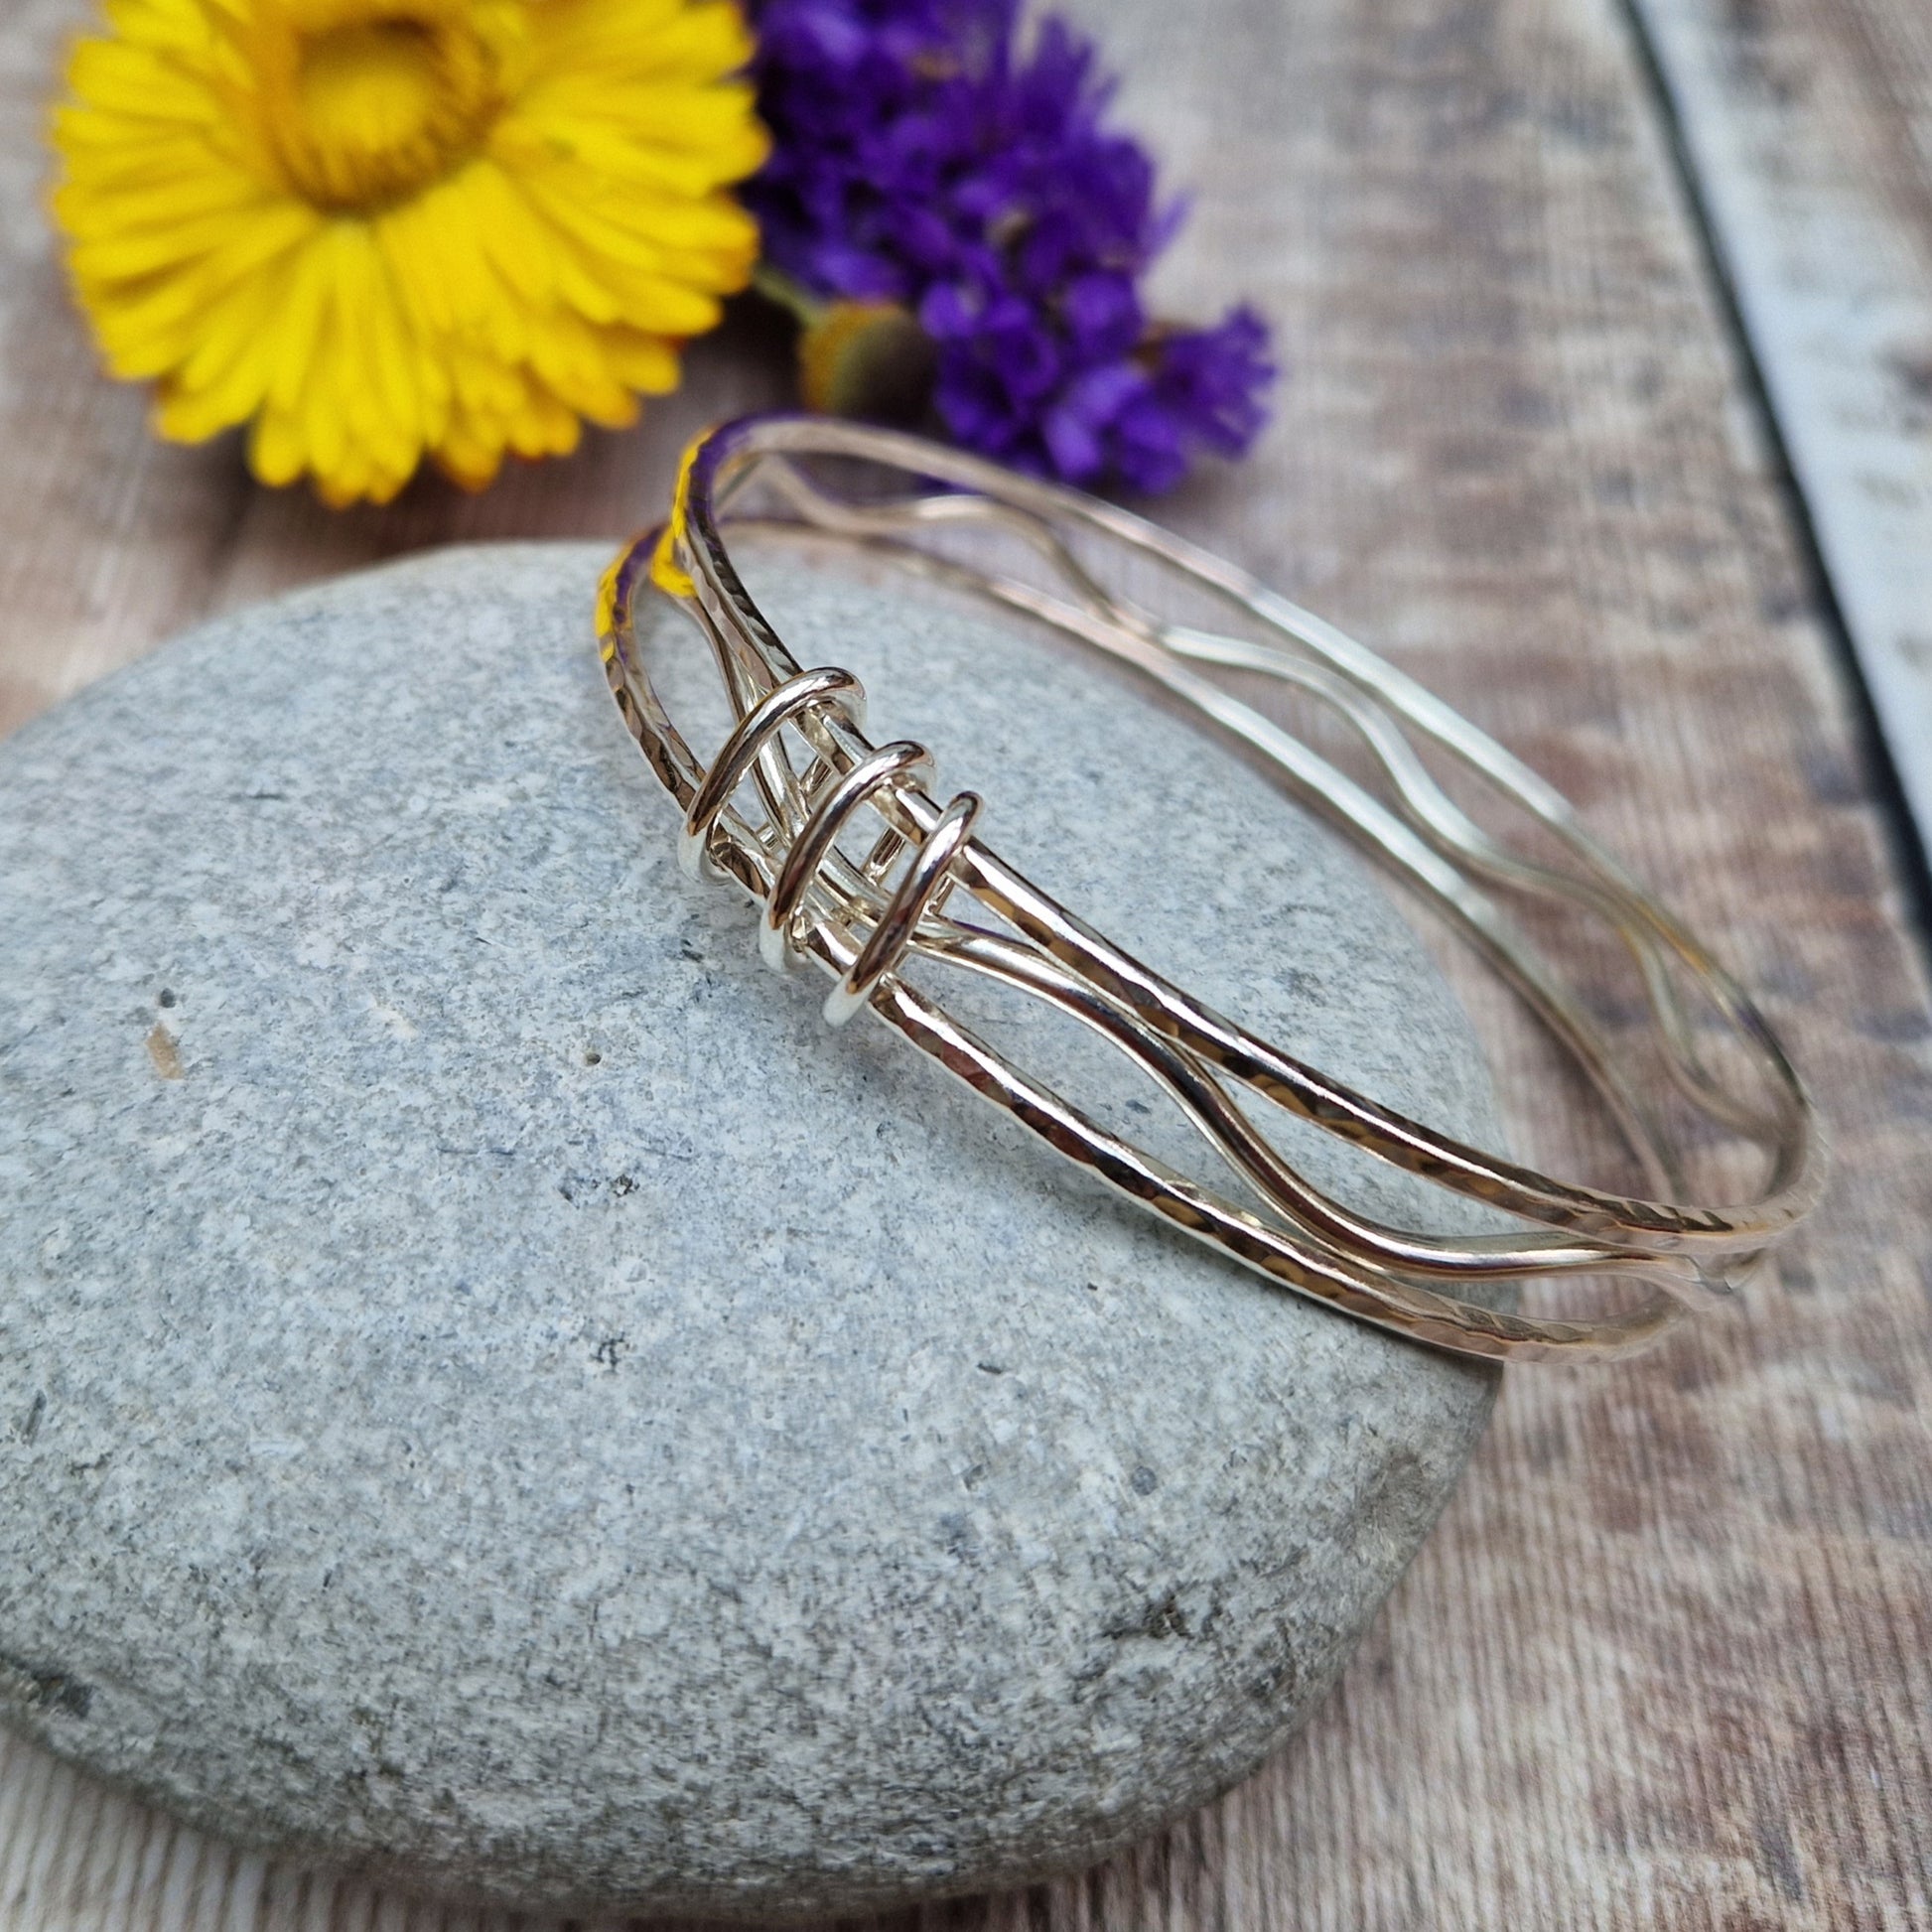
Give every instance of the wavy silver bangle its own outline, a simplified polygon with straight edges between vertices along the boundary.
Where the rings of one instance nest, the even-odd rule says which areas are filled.
[[[1759,1009],[1689,933],[1582,830],[1569,803],[1511,756],[1391,665],[1227,563],[1116,506],[910,436],[826,418],[748,418],[704,435],[686,453],[669,521],[628,548],[605,577],[598,626],[608,677],[625,723],[685,817],[680,852],[687,870],[733,880],[763,906],[759,944],[773,965],[810,957],[834,977],[826,1017],[838,1024],[867,1007],[971,1087],[1119,1191],[1273,1281],[1370,1322],[1447,1350],[1483,1357],[1605,1360],[1650,1344],[1689,1310],[1731,1293],[1767,1248],[1805,1213],[1819,1190],[1818,1133],[1804,1087]],[[802,529],[848,542],[1040,621],[1130,665],[1268,761],[1276,775],[1441,912],[1502,972],[1589,1077],[1642,1166],[1655,1199],[1569,1183],[1446,1137],[1357,1093],[1203,1006],[1124,953],[1006,865],[978,834],[979,797],[929,798],[923,747],[868,741],[859,681],[842,668],[801,669],[745,591],[725,535]],[[987,976],[1037,997],[1094,1030],[1162,1086],[1254,1196],[1245,1204],[1199,1185],[1079,1111],[964,1028],[899,972],[911,955]],[[1586,910],[1607,923],[1637,962],[1660,1059],[1693,1120],[1675,1133],[1629,1071],[1629,1058],[1490,895],[1494,888]],[[1237,1088],[1526,1226],[1502,1235],[1447,1238],[1384,1224],[1352,1211],[1303,1177],[1236,1102]],[[708,638],[738,722],[709,767],[692,755],[652,688],[633,631],[634,602],[648,585],[690,615]],[[1202,672],[1201,666],[1278,678],[1345,724],[1371,756],[1382,797]],[[1470,1298],[1532,1277],[1623,1277],[1644,1290],[1637,1306],[1593,1319],[1532,1318]],[[1087,557],[1112,549],[1212,601],[1253,638],[1169,621],[1102,583]],[[1764,1174],[1755,1196],[1730,1206],[1684,1200],[1682,1154],[1714,1125],[1761,1151]],[[1527,857],[1471,819],[1432,775],[1426,753],[1537,827],[1560,860]],[[854,495],[799,460],[859,458],[906,485],[898,495]],[[1034,558],[1043,584],[943,547],[989,531]],[[1741,1050],[1748,1080],[1713,1072],[1684,995]],[[840,849],[842,836],[862,825],[878,833],[863,861]]]

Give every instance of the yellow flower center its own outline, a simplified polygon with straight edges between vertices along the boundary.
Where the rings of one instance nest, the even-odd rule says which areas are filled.
[[[477,149],[503,102],[502,38],[503,9],[429,0],[299,0],[276,19],[258,54],[261,99],[269,145],[293,189],[315,206],[336,211],[368,211],[407,198],[439,178]]]

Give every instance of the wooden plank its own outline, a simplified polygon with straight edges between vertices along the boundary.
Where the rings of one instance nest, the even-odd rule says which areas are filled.
[[[1175,498],[1171,515],[1399,656],[1558,780],[1770,998],[1835,1123],[1839,1179],[1816,1225],[1742,1311],[1657,1357],[1591,1375],[1514,1373],[1467,1480],[1322,1713],[1261,1775],[1161,1839],[1085,1877],[916,1916],[931,1927],[1193,1928],[1725,1928],[1729,1932],[1932,1926],[1923,1821],[1932,1816],[1931,1169],[1932,1013],[1837,671],[1618,0],[1223,0],[1204,10],[1086,0],[1137,119],[1199,195],[1167,280],[1175,305],[1203,309],[1251,291],[1277,320],[1296,372],[1263,451]],[[340,517],[239,483],[228,452],[150,452],[131,401],[90,383],[31,212],[38,90],[69,0],[20,0],[0,60],[0,297],[7,380],[0,402],[0,677],[14,718],[204,609],[451,535],[616,534],[659,494],[684,427],[777,386],[749,342],[708,346],[685,392],[641,430],[473,501],[428,484],[385,513]],[[484,1924],[224,1851],[16,1744],[0,1744],[0,1921],[11,1932],[217,1932]],[[1584,1159],[1513,1036],[1498,1048],[1499,1079],[1529,1149]]]
[[[1702,198],[1848,628],[1922,837],[1932,847],[1932,12],[1907,0],[1633,0],[1675,107]]]

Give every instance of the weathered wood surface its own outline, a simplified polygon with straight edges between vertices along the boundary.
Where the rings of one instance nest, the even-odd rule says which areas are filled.
[[[1718,248],[1773,405],[1825,565],[1923,839],[1932,846],[1932,10],[1908,0],[1634,0],[1673,104]]]
[[[1514,1373],[1468,1479],[1320,1717],[1268,1770],[1163,1840],[1082,1879],[925,1914],[930,1924],[1079,1928],[1685,1928],[1747,1932],[1931,1927],[1932,1715],[1932,1008],[1847,702],[1624,13],[1610,0],[1216,0],[1213,9],[1092,3],[1136,116],[1200,196],[1169,286],[1203,309],[1246,289],[1277,319],[1297,371],[1258,459],[1188,489],[1169,513],[1394,652],[1552,774],[1768,996],[1833,1119],[1840,1169],[1826,1209],[1744,1309],[1653,1358],[1593,1374]],[[0,47],[0,722],[15,722],[201,613],[405,548],[459,536],[619,532],[663,492],[675,444],[692,423],[775,392],[754,342],[714,343],[647,428],[471,500],[425,485],[388,513],[338,517],[242,483],[231,451],[164,452],[143,440],[139,399],[102,386],[64,304],[31,204],[37,106],[69,0],[18,0]],[[0,1923],[10,1932],[355,1932],[475,1922],[220,1850],[17,1745],[0,1745]],[[1527,1142],[1555,1159],[1585,1155],[1511,1049],[1499,1072]]]

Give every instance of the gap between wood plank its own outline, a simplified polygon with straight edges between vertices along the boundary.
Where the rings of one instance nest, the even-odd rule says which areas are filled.
[[[1932,831],[1920,826],[1866,676],[1824,547],[1812,503],[1798,469],[1754,340],[1665,65],[1639,0],[1614,0],[1648,86],[1682,194],[1687,220],[1696,237],[1729,339],[1742,392],[1747,399],[1816,604],[1821,628],[1830,641],[1849,689],[1853,718],[1907,914],[1905,922],[1928,968],[1932,966]]]

